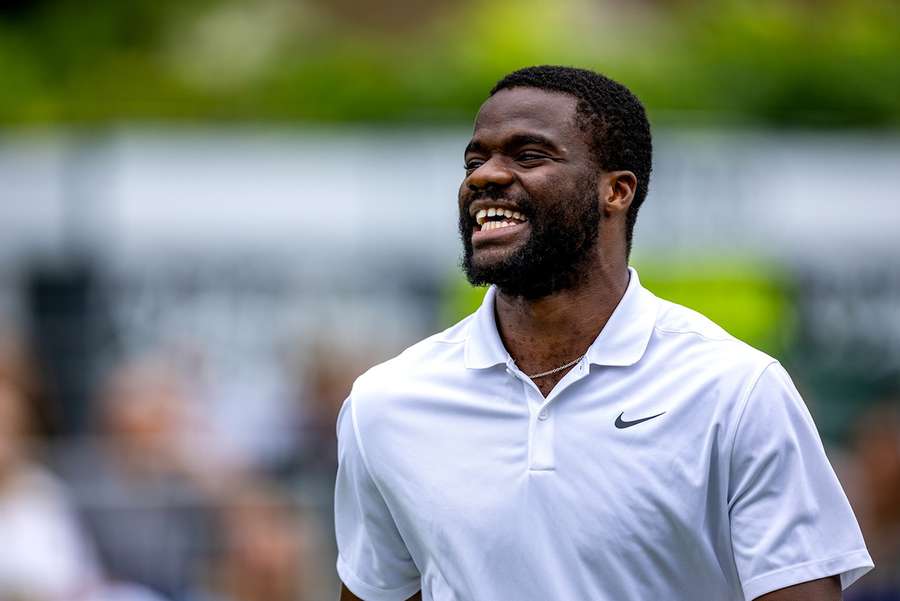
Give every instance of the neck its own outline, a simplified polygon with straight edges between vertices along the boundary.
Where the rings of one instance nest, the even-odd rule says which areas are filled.
[[[524,373],[536,373],[554,368],[583,355],[605,325],[627,289],[629,277],[626,265],[622,263],[617,265],[596,265],[586,272],[585,276],[576,287],[560,291],[539,299],[531,300],[498,292],[495,304],[496,321],[501,338],[507,350]]]

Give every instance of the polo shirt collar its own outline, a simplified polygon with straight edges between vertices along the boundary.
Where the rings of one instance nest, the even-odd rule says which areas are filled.
[[[601,332],[589,348],[586,355],[589,364],[616,366],[629,366],[637,362],[645,352],[656,321],[657,307],[657,298],[641,285],[636,270],[629,267],[630,280],[625,293]],[[465,347],[465,367],[474,369],[485,368],[509,362],[509,355],[500,338],[495,319],[494,306],[497,290],[493,285],[488,290],[481,305],[474,315],[469,327]]]
[[[629,267],[630,280],[625,293],[603,329],[587,351],[587,360],[591,364],[614,366],[628,366],[637,363],[644,354],[655,326],[658,306],[656,297],[642,286],[635,268]]]
[[[474,369],[485,368],[498,364],[504,364],[509,359],[509,355],[500,338],[495,318],[494,306],[497,290],[496,286],[491,286],[487,291],[481,305],[474,315],[469,327],[465,347],[465,367]]]

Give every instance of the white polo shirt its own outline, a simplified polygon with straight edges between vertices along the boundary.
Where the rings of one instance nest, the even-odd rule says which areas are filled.
[[[873,566],[850,506],[825,455],[810,414],[780,363],[739,341],[696,312],[659,299],[642,287],[633,270],[627,291],[588,353],[545,398],[516,366],[499,339],[494,317],[494,291],[490,289],[479,311],[462,322],[415,345],[358,378],[338,418],[339,460],[335,502],[339,576],[351,591],[366,601],[403,601],[421,588],[424,601],[713,601],[748,600],[794,584],[839,574],[845,589]]]

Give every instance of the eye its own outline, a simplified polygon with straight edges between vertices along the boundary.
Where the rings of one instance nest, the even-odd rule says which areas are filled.
[[[544,154],[539,152],[533,151],[522,151],[516,158],[517,161],[521,163],[532,163],[546,159],[548,157]]]
[[[470,159],[464,163],[464,167],[467,172],[471,172],[481,166],[485,162],[480,159]]]

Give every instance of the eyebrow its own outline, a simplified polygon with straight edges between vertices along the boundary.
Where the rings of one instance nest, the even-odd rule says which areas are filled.
[[[539,134],[517,134],[510,137],[504,144],[505,147],[519,147],[529,145],[536,145],[543,146],[555,149],[557,148],[556,144],[550,140],[550,139]]]
[[[528,145],[536,145],[558,150],[558,146],[548,138],[539,134],[531,133],[527,134],[515,134],[504,140],[502,145],[504,149],[516,148]],[[486,147],[483,143],[477,140],[471,140],[465,149],[465,154],[484,151]]]
[[[485,146],[480,142],[476,140],[471,140],[467,145],[465,149],[464,154],[468,154],[471,152],[479,152],[484,150]]]

